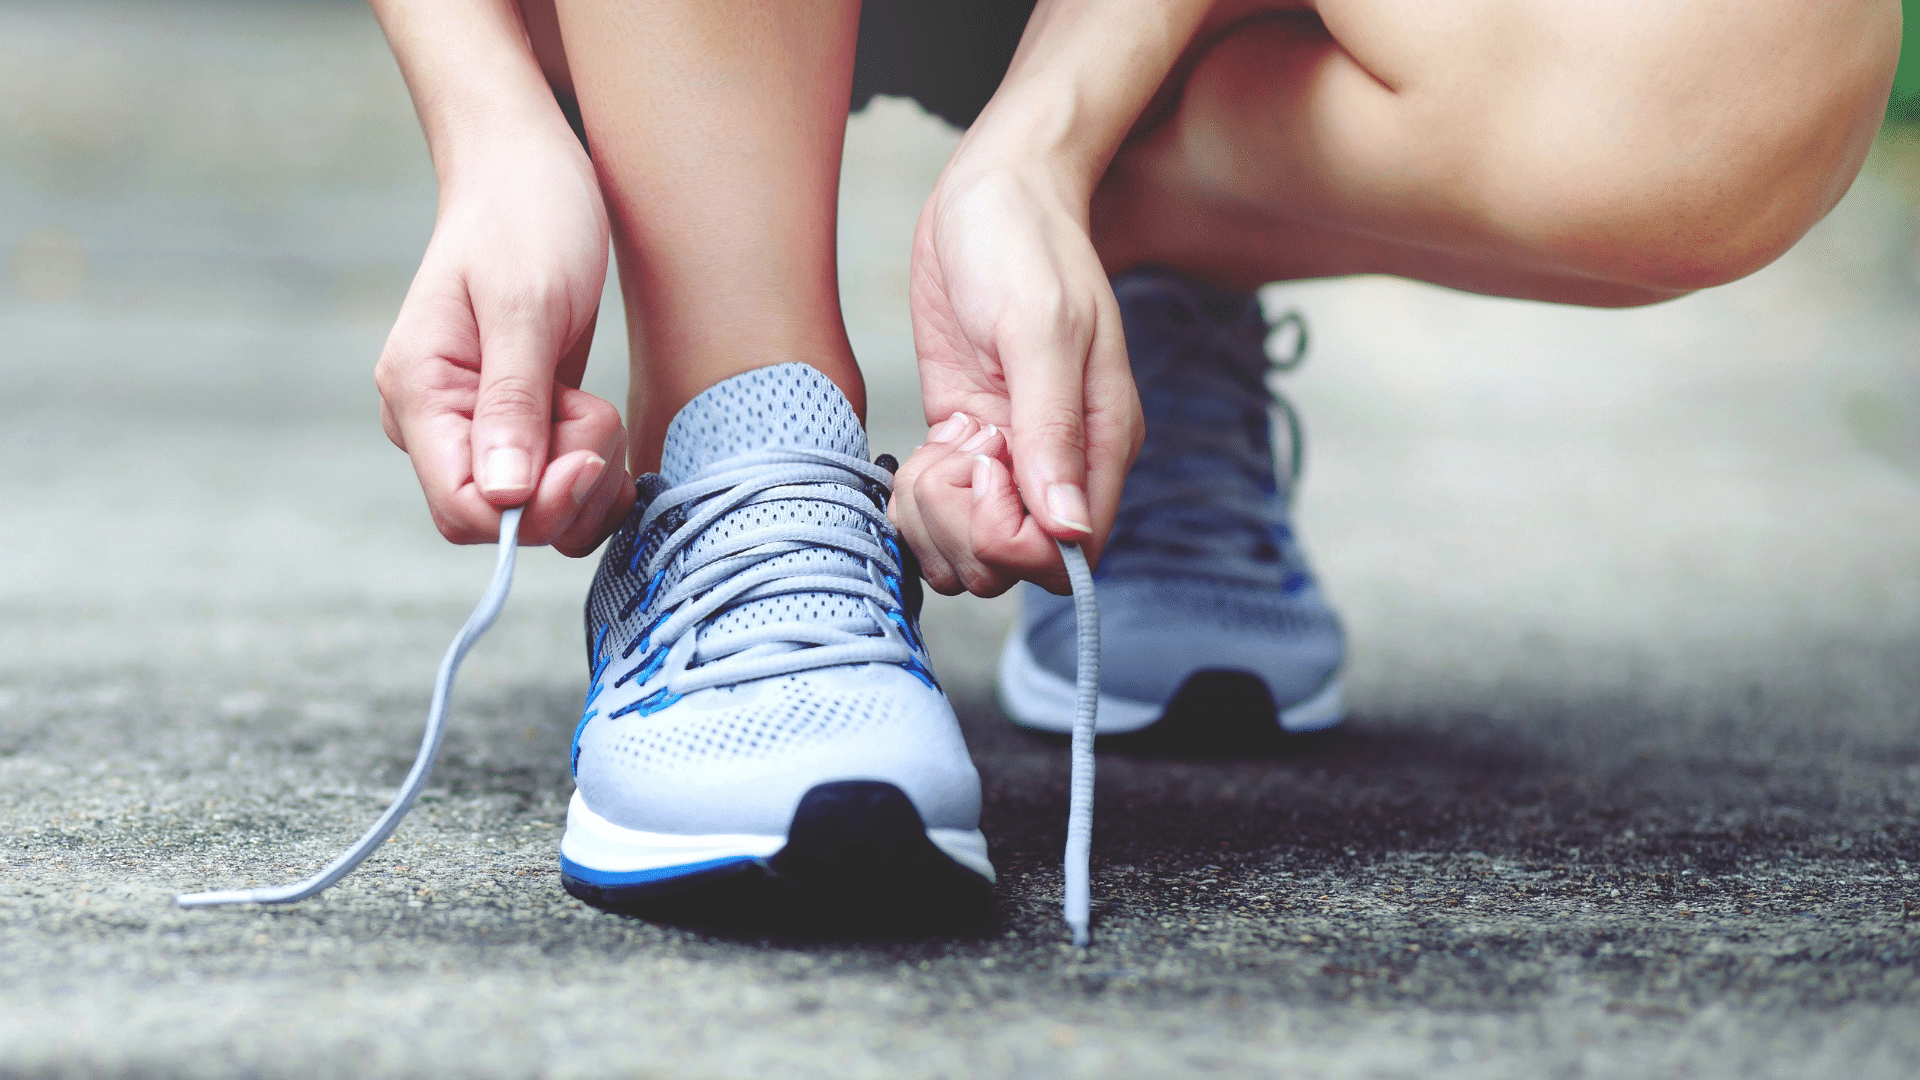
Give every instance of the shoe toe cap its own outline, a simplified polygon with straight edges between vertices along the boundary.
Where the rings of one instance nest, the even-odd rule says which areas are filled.
[[[890,665],[864,665],[788,675],[691,693],[659,713],[595,718],[581,734],[576,779],[583,799],[602,817],[625,828],[663,833],[784,835],[802,795],[819,784],[848,780],[881,780],[906,792],[929,828],[977,829],[980,799],[979,781],[946,698],[903,669]]]

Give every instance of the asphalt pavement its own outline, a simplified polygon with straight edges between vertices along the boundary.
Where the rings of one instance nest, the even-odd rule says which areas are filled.
[[[1914,1077],[1920,1069],[1920,142],[1889,139],[1840,209],[1779,263],[1747,280],[1653,309],[1602,313],[1475,298],[1385,279],[1289,285],[1267,298],[1308,318],[1313,351],[1286,386],[1311,437],[1298,525],[1353,637],[1346,729],[1231,755],[1114,754],[1099,761],[1093,947],[1069,948],[1058,916],[1066,751],[1010,729],[992,699],[992,669],[1010,601],[933,597],[925,630],[986,782],[986,829],[1001,876],[994,922],[956,935],[863,939],[765,927],[656,925],[586,909],[558,888],[555,849],[570,790],[565,747],[586,685],[578,619],[591,564],[530,550],[504,616],[468,662],[431,790],[389,845],[324,898],[281,909],[176,910],[174,893],[298,878],[327,860],[383,808],[412,758],[436,661],[485,584],[492,553],[446,546],[430,526],[405,460],[380,434],[369,370],[433,221],[433,181],[399,80],[371,18],[355,4],[17,4],[0,15],[0,697],[0,1077],[659,1076]],[[841,229],[848,321],[871,383],[875,450],[910,450],[921,432],[904,302],[908,230],[955,136],[905,102],[880,101],[851,128]],[[609,300],[588,385],[620,401],[624,330]]]

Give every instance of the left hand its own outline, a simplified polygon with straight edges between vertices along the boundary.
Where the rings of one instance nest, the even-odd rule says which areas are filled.
[[[914,240],[910,300],[929,438],[897,472],[890,516],[918,555],[927,584],[943,594],[999,595],[1020,580],[1032,580],[1059,594],[1068,589],[1055,539],[1077,541],[1095,561],[1115,518],[1124,478],[1145,434],[1116,300],[1087,232],[1087,201],[1080,187],[1039,168],[1009,167],[963,145],[922,212]]]

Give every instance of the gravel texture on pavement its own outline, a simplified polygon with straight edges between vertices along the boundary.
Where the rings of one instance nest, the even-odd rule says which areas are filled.
[[[926,632],[983,774],[1000,897],[993,924],[928,938],[826,939],[792,926],[661,926],[592,911],[559,890],[554,850],[570,790],[565,748],[585,685],[579,607],[593,564],[530,550],[505,615],[468,661],[432,788],[388,846],[324,898],[285,908],[178,911],[174,893],[303,877],[352,839],[384,806],[412,758],[437,658],[486,583],[491,550],[447,548],[429,524],[405,460],[380,436],[369,369],[433,221],[434,189],[404,91],[371,18],[355,4],[18,4],[0,13],[0,440],[0,1077],[579,1076],[1911,1077],[1920,1074],[1920,236],[1914,148],[1889,140],[1839,211],[1777,265],[1743,282],[1649,310],[1603,313],[1480,299],[1382,279],[1286,286],[1268,300],[1306,312],[1314,351],[1287,386],[1311,434],[1299,526],[1352,632],[1351,723],[1335,734],[1224,753],[1102,755],[1094,848],[1094,946],[1070,949],[1058,918],[1066,749],[1011,730],[992,701],[992,669],[1011,601],[932,597]],[[922,430],[904,304],[908,229],[956,136],[906,103],[881,101],[852,124],[841,225],[848,318],[871,383],[875,450],[909,451]],[[621,401],[624,329],[610,290],[589,387]]]

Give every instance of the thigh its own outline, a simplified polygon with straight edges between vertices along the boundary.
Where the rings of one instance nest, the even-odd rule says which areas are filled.
[[[1677,0],[1655,5],[1596,4],[1588,0],[1314,0],[1311,12],[1228,9],[1183,72],[1167,135],[1155,134],[1154,180],[1337,232],[1435,250],[1455,260],[1667,290],[1715,285],[1766,264],[1830,209],[1858,171],[1884,108],[1898,46],[1897,0]]]

